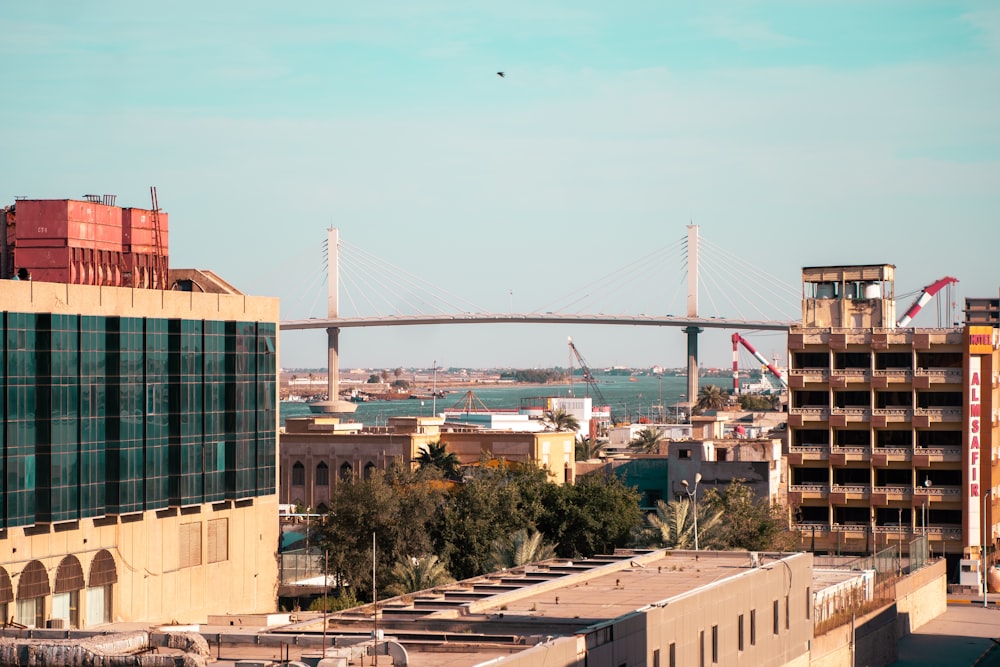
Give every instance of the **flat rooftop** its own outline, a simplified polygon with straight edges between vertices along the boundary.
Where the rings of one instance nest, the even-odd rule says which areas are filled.
[[[744,552],[619,551],[612,555],[570,561],[556,559],[379,602],[378,627],[389,638],[396,638],[408,650],[412,665],[445,665],[457,667],[479,664],[485,659],[512,654],[556,636],[571,636],[595,625],[743,573],[752,567],[751,554]],[[349,638],[370,635],[375,626],[372,604],[327,616],[327,635]],[[313,619],[274,632],[322,633],[322,619]],[[778,560],[778,555],[761,554],[761,564]]]

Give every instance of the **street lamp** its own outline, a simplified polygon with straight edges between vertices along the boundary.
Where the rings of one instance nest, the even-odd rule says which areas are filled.
[[[692,502],[694,537],[695,551],[699,551],[698,535],[697,512],[697,499],[696,497],[698,485],[702,478],[701,472],[695,474],[694,481],[693,490],[689,489],[689,484],[687,480],[682,480],[682,484]]]

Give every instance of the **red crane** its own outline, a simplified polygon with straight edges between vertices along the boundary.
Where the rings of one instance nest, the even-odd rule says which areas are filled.
[[[896,327],[907,327],[920,310],[945,286],[959,282],[955,277],[946,276],[932,283],[924,288],[918,297],[902,317],[896,323]]]
[[[745,339],[741,337],[737,332],[732,335],[733,349],[733,390],[734,394],[739,394],[738,363],[738,347],[741,343],[750,353],[759,362],[778,379],[783,388],[787,388],[788,384],[779,370],[764,357]]]

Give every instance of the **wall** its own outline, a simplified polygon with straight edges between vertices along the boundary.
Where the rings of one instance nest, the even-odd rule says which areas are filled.
[[[896,593],[897,607],[900,616],[896,638],[900,638],[918,629],[947,610],[947,579],[946,560],[940,559],[898,581],[896,585]]]

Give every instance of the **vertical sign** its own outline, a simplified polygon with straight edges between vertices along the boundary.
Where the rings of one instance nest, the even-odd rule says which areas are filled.
[[[980,469],[981,465],[980,460],[981,420],[980,413],[982,396],[981,359],[980,355],[970,355],[968,373],[968,401],[967,444],[968,454],[966,458],[966,531],[969,547],[982,545],[980,526],[982,494]]]

